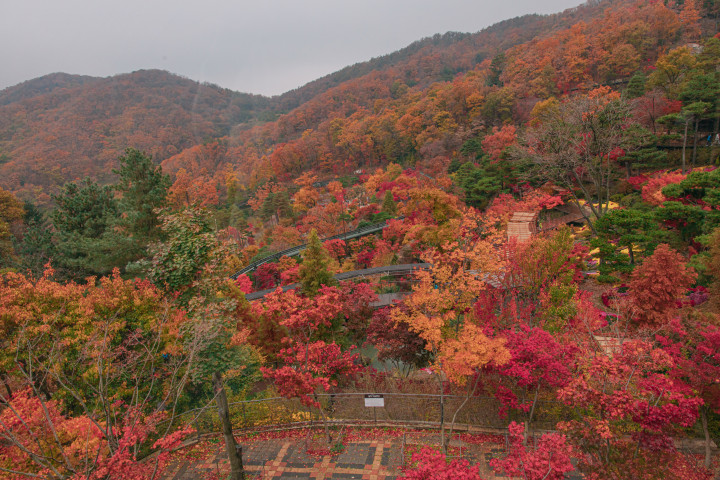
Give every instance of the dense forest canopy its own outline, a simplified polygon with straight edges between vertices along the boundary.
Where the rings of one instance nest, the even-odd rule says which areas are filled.
[[[527,479],[562,478],[573,469],[592,479],[709,479],[720,474],[716,445],[720,437],[720,70],[719,2],[593,1],[557,15],[517,17],[474,34],[449,33],[421,40],[404,49],[345,69],[275,98],[241,94],[152,69],[105,79],[54,74],[0,91],[0,478],[157,478],[191,428],[181,414],[214,405],[212,432],[223,435],[233,480],[243,478],[231,402],[279,397],[318,418],[326,447],[337,445],[333,421],[345,420],[323,394],[382,392],[431,395],[441,402],[439,448],[416,451],[404,478],[480,478],[478,467],[447,458],[464,408],[480,396],[491,401],[508,434],[504,452],[488,464],[496,471]],[[676,446],[684,439],[698,440],[699,452],[680,451]],[[252,425],[273,423],[273,412],[260,412]]]

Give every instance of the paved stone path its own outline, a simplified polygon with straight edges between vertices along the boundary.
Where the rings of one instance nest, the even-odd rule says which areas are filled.
[[[263,479],[304,479],[327,480],[336,479],[383,480],[395,479],[399,473],[396,466],[400,464],[400,447],[396,440],[384,440],[350,443],[341,454],[334,456],[314,457],[306,454],[303,442],[295,439],[257,441],[243,448],[243,461],[246,471]],[[218,444],[208,457],[193,463],[185,459],[173,461],[164,474],[164,480],[193,480],[211,477],[216,473],[216,478],[226,478],[229,468],[223,444]]]
[[[296,437],[243,442],[243,460],[246,471],[253,478],[262,479],[367,480],[394,480],[401,475],[400,466],[402,462],[402,438],[390,437],[364,441],[360,440],[348,442],[344,451],[338,455],[317,457],[306,454],[306,442]],[[186,454],[175,457],[165,471],[162,480],[226,480],[229,474],[229,466],[222,441],[202,444],[207,448],[194,452],[192,447],[188,447]],[[504,447],[496,443],[471,444],[453,440],[450,445],[462,453],[462,457],[479,466],[481,477],[490,480],[509,479],[495,473],[489,465],[490,460],[504,453]],[[406,445],[411,449],[426,445],[437,445],[440,437],[435,434],[414,434],[408,436]],[[582,479],[578,474],[570,474],[567,479]]]

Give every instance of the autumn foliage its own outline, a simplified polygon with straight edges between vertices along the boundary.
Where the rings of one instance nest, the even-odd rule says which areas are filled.
[[[6,274],[0,282],[0,326],[3,332],[3,353],[0,357],[5,391],[0,394],[4,407],[0,413],[0,466],[14,478],[26,478],[26,473],[78,479],[122,478],[131,479],[145,478],[164,465],[168,455],[161,453],[153,461],[141,463],[136,450],[152,438],[156,439],[155,447],[166,452],[179,444],[191,430],[183,429],[173,433],[160,426],[168,413],[157,409],[152,401],[164,398],[171,400],[177,396],[181,370],[187,366],[183,359],[183,348],[179,333],[187,319],[182,311],[174,309],[148,281],[125,281],[117,275],[100,279],[97,285],[59,284],[52,279],[52,270],[48,269],[41,279],[35,280],[16,274]]]
[[[495,470],[509,476],[517,477],[527,480],[563,480],[566,474],[575,470],[571,460],[576,450],[567,442],[566,436],[554,433],[542,435],[534,448],[525,445],[524,428],[513,421],[509,426],[510,440],[509,454],[505,458],[491,460],[491,464]]]
[[[640,1],[592,1],[557,15],[519,17],[474,34],[438,35],[271,99],[237,93],[151,70],[101,80],[56,74],[0,92],[0,469],[11,478],[157,478],[171,450],[191,431],[177,426],[176,414],[216,401],[230,458],[237,457],[228,401],[281,395],[330,419],[326,396],[361,387],[431,395],[442,413],[440,452],[424,448],[413,454],[405,479],[480,479],[479,466],[449,456],[454,427],[466,420],[462,414],[481,401],[492,419],[509,422],[507,451],[492,462],[497,474],[529,479],[560,479],[575,468],[588,479],[705,479],[710,474],[675,448],[678,440],[703,430],[706,469],[712,467],[712,440],[720,414],[718,316],[720,197],[717,136],[719,40],[707,34],[719,12],[716,3]],[[141,154],[145,173],[128,168],[119,150]],[[249,264],[248,273],[227,278]]]
[[[429,480],[433,479],[448,480],[483,480],[480,476],[478,466],[472,466],[467,460],[461,459],[453,459],[448,461],[445,455],[427,447],[423,447],[419,452],[413,453],[411,460],[414,466],[405,470],[403,477],[410,480]]]
[[[51,400],[44,403],[27,388],[15,393],[0,417],[0,437],[11,440],[0,446],[0,467],[4,469],[11,479],[27,478],[27,472],[34,472],[41,476],[87,480],[111,478],[125,480],[137,480],[151,478],[156,471],[161,471],[166,466],[171,451],[179,446],[193,430],[189,427],[158,439],[151,446],[158,451],[155,461],[140,462],[136,450],[152,437],[157,437],[162,421],[168,416],[162,412],[146,415],[136,409],[129,410],[111,439],[103,432],[105,425],[87,416],[64,416],[62,403]],[[54,458],[63,460],[56,463],[50,460]],[[38,470],[38,464],[44,466]]]
[[[685,294],[696,278],[696,274],[691,269],[685,265],[684,258],[678,253],[673,251],[668,245],[663,244],[658,246],[654,253],[640,266],[633,272],[630,284],[630,298],[637,311],[636,320],[640,325],[655,326],[669,320],[669,316],[676,310],[678,299]]]

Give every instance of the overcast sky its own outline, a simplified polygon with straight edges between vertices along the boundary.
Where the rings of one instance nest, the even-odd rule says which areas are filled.
[[[579,4],[577,0],[226,0],[0,0],[0,89],[53,72],[105,76],[142,69],[158,68],[239,91],[269,95],[279,94],[352,64],[395,51],[421,38],[449,31],[475,32],[498,21],[530,13],[554,13]]]

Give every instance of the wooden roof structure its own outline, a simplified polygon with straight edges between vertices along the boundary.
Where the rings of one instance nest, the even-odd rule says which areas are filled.
[[[509,221],[507,229],[508,240],[514,238],[519,242],[523,242],[529,240],[538,230],[537,226],[538,212],[515,212]]]

